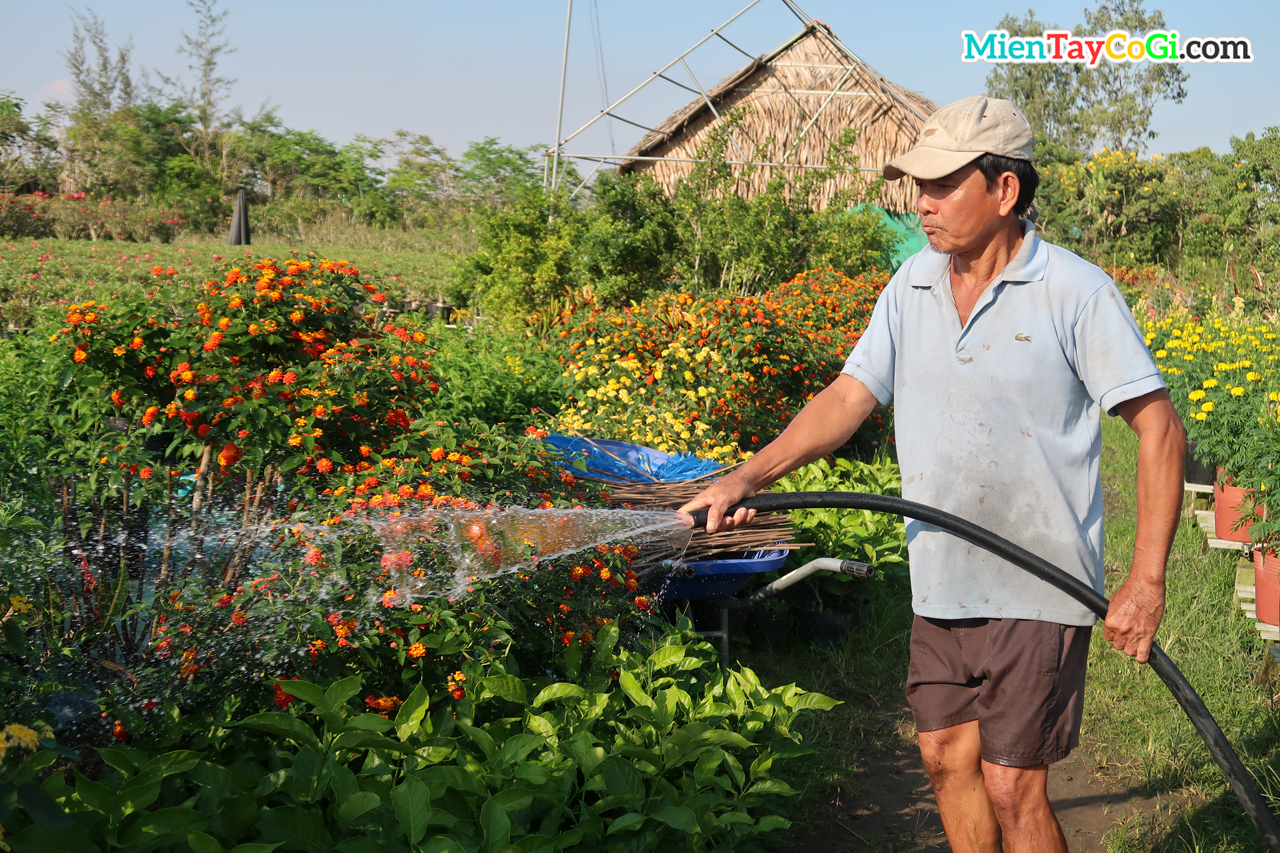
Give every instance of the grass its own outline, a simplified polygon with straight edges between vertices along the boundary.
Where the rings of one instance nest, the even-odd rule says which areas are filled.
[[[1117,826],[1107,839],[1110,851],[1252,851],[1265,849],[1226,785],[1205,746],[1155,673],[1110,648],[1097,628],[1091,645],[1081,751],[1104,774],[1145,794],[1164,794],[1169,807]],[[803,769],[803,792],[797,799],[797,832],[804,832],[808,806],[820,793],[840,787],[852,799],[860,786],[876,784],[864,775],[870,757],[881,750],[913,750],[914,732],[903,694],[907,665],[907,636],[911,618],[907,590],[897,588],[872,609],[872,616],[841,649],[798,648],[780,655],[749,650],[743,657],[770,684],[793,682],[845,701],[832,712],[810,718],[804,733],[808,744],[818,750]],[[1158,640],[1190,680],[1274,803],[1280,794],[1280,763],[1274,754],[1280,745],[1280,716],[1271,705],[1275,687],[1263,664],[1266,652],[1251,623],[1232,602],[1237,557],[1231,552],[1207,550],[1193,516],[1187,515],[1179,527],[1169,565],[1167,611]],[[1128,571],[1135,530],[1134,499],[1137,441],[1122,421],[1110,418],[1105,422],[1102,473],[1106,511],[1105,554],[1108,592],[1115,589]]]
[[[247,247],[226,246],[223,238],[204,235],[187,236],[172,244],[138,244],[112,241],[0,239],[0,316],[15,329],[26,326],[59,300],[70,302],[106,297],[123,286],[134,286],[150,281],[152,266],[202,272],[229,259],[304,256],[313,251],[317,256],[347,260],[363,271],[380,275],[392,297],[428,303],[448,294],[456,261],[474,248],[474,235],[467,230],[408,232],[335,226],[311,228],[304,238],[259,242]]]

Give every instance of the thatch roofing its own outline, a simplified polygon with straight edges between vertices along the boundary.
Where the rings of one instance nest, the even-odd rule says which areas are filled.
[[[763,189],[780,172],[794,175],[800,167],[824,165],[829,145],[847,128],[856,128],[860,170],[827,187],[818,205],[825,206],[832,194],[856,181],[874,180],[883,164],[913,147],[925,119],[937,108],[931,101],[884,78],[844,46],[825,25],[812,21],[805,29],[771,53],[753,61],[675,113],[637,143],[626,156],[630,158],[683,158],[686,162],[675,159],[624,159],[618,172],[648,171],[667,192],[693,169],[697,151],[720,116],[732,110],[749,107],[726,156],[729,161],[740,160],[739,148],[755,162],[774,164],[756,167],[745,190],[749,196]],[[914,213],[916,190],[910,180],[886,183],[878,204],[894,213]],[[747,167],[734,165],[735,174]]]

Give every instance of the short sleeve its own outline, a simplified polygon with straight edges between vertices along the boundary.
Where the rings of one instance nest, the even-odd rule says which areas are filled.
[[[1107,282],[1089,298],[1075,323],[1076,371],[1091,397],[1110,415],[1119,404],[1165,387],[1158,369],[1152,358],[1144,339],[1122,295],[1112,282]]]
[[[845,362],[842,372],[851,376],[865,386],[882,406],[892,404],[895,370],[896,343],[894,338],[897,310],[894,282],[892,280],[877,300],[867,327]]]

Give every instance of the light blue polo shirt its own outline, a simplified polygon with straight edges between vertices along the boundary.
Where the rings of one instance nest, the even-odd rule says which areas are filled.
[[[868,327],[842,369],[867,387],[882,404],[892,404],[904,497],[960,516],[1011,540],[1103,592],[1103,501],[1100,480],[1101,414],[1128,400],[1165,387],[1122,295],[1105,272],[1070,252],[1039,239],[1031,222],[1023,220],[1024,241],[1001,275],[981,296],[962,329],[949,282],[950,256],[926,248],[903,263],[878,300]],[[1018,618],[1088,626],[1097,620],[1086,607],[1015,566],[930,525],[907,521],[914,612],[933,619]]]

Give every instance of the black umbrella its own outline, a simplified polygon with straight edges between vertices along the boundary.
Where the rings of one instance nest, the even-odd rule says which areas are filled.
[[[228,245],[247,245],[251,244],[247,202],[245,192],[242,188],[238,192],[231,222],[230,231],[227,242]]]

